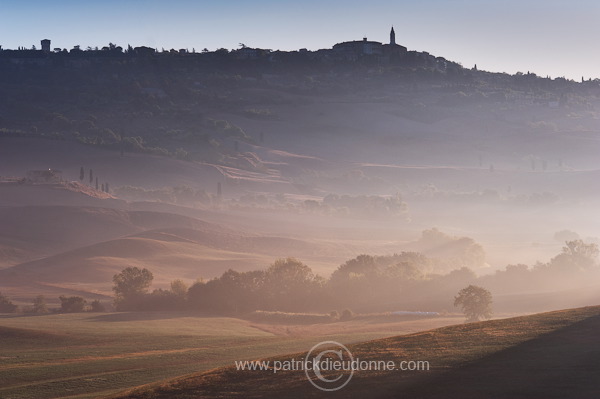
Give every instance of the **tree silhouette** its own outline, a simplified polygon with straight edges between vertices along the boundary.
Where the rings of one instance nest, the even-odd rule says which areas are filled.
[[[61,302],[61,311],[65,313],[72,313],[83,312],[87,302],[83,298],[79,296],[75,296],[67,297],[61,295],[59,298]]]
[[[106,309],[104,305],[98,300],[95,300],[91,302],[90,307],[91,308],[90,311],[93,312],[104,312]]]
[[[491,319],[492,311],[491,305],[492,303],[492,295],[487,289],[474,285],[470,285],[460,291],[454,299],[454,307],[460,306],[467,318],[466,322],[474,322],[478,321],[482,318]]]
[[[177,296],[183,299],[187,298],[186,297],[188,288],[186,284],[180,279],[177,279],[172,281],[170,285],[171,287],[171,292]]]
[[[153,280],[153,275],[147,268],[141,269],[137,267],[128,267],[120,273],[113,276],[113,290],[116,295],[115,303],[118,310],[131,309],[135,307],[138,302],[140,302]]]
[[[85,176],[85,172],[83,166],[80,169],[80,179],[82,182]]]
[[[8,298],[0,293],[0,313],[12,313],[16,312],[17,308],[17,306],[12,303],[9,298]]]
[[[565,247],[562,248],[563,253],[573,256],[581,258],[586,259],[592,262],[600,255],[600,251],[597,244],[593,243],[587,244],[581,240],[577,239],[579,240],[568,241],[565,243]]]
[[[42,295],[38,295],[33,301],[32,307],[33,313],[41,314],[48,313],[48,311],[45,297]]]
[[[566,241],[565,245],[562,249],[562,252],[551,260],[550,265],[556,269],[561,269],[570,272],[577,269],[581,270],[590,269],[596,265],[596,261],[600,253],[598,245],[593,243],[587,244],[579,239],[570,241]]]

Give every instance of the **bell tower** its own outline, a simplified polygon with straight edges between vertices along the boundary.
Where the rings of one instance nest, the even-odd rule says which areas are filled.
[[[392,27],[390,33],[390,45],[396,45],[395,34],[395,32],[393,26]]]

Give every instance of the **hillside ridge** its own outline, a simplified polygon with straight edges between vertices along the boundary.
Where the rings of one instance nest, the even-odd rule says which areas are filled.
[[[561,397],[591,398],[598,388],[590,381],[578,391],[578,385],[561,384],[560,375],[572,375],[577,367],[600,353],[600,346],[595,338],[600,327],[600,306],[549,312],[527,316],[450,326],[412,334],[347,345],[353,355],[363,360],[377,360],[418,359],[430,361],[430,372],[406,372],[399,377],[397,372],[356,372],[347,387],[327,395],[335,398],[388,397],[409,394],[427,398],[458,397],[479,397],[486,392],[497,397],[533,398],[552,393]],[[200,397],[207,398],[228,397],[275,398],[284,394],[290,398],[322,397],[323,392],[309,384],[303,372],[282,371],[278,373],[239,371],[231,366],[133,389],[111,397],[123,399],[146,398],[185,398]],[[508,375],[524,373],[517,385],[511,385],[511,380],[501,379],[491,385],[488,377],[484,383],[476,383],[480,376],[494,376],[497,369]],[[538,353],[527,362],[530,351],[539,351],[554,346],[551,356],[534,369],[525,368],[540,359]],[[552,371],[544,381],[546,385],[527,384],[527,377],[531,376],[535,381],[556,366],[565,355],[569,360],[562,369]],[[305,354],[291,354],[270,359],[303,358]],[[596,369],[583,371],[578,381],[590,377]],[[468,381],[450,378],[459,374]],[[476,367],[481,364],[487,365],[483,372]],[[497,358],[501,365],[493,365]],[[569,347],[577,352],[568,353]]]

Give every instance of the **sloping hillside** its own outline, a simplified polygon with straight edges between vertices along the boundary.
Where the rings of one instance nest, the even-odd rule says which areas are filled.
[[[162,212],[140,211],[129,211],[117,208],[108,208],[115,203],[98,201],[96,204],[103,207],[79,206],[20,206],[0,207],[0,255],[0,268],[9,266],[33,259],[60,253],[83,246],[121,237],[151,229],[176,227],[195,228],[206,228],[211,225],[211,230],[219,230],[217,226],[188,217]],[[30,194],[35,197],[47,198],[52,188],[29,186],[33,189],[40,189]]]
[[[183,278],[190,283],[199,278],[208,279],[219,276],[228,269],[242,271],[265,268],[279,257],[297,257],[313,259],[319,265],[319,259],[334,255],[337,247],[293,239],[245,234],[182,216],[149,212],[130,212],[88,208],[78,210],[83,213],[90,212],[97,217],[91,221],[104,221],[108,227],[113,227],[112,233],[162,226],[175,226],[145,230],[139,233],[80,247],[47,257],[19,264],[0,271],[3,292],[12,293],[16,299],[29,301],[34,294],[43,294],[55,296],[66,290],[85,294],[111,295],[112,276],[128,266],[147,268],[153,272],[155,287],[167,286],[172,279]],[[61,237],[79,232],[66,229]],[[103,219],[94,213],[104,214]],[[84,228],[80,219],[78,227]],[[111,230],[100,230],[107,234]],[[44,236],[35,238],[42,241]]]
[[[589,307],[493,321],[451,326],[414,334],[372,341],[348,346],[354,357],[361,360],[410,361],[429,361],[430,371],[357,371],[347,386],[337,391],[327,393],[327,397],[339,398],[392,397],[437,398],[479,398],[483,397],[510,398],[597,398],[600,388],[596,381],[600,366],[600,344],[596,338],[600,329],[600,307]],[[232,366],[143,387],[115,396],[122,399],[145,398],[273,398],[278,397],[301,398],[324,397],[324,392],[313,387],[306,379],[305,371],[239,371]],[[274,360],[304,359],[304,353],[269,359]]]

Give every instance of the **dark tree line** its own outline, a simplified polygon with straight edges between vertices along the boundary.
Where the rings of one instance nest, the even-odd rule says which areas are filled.
[[[17,311],[18,306],[13,303],[12,302],[9,298],[0,293],[0,313],[13,313]]]
[[[228,270],[219,277],[208,281],[198,281],[188,288],[179,280],[173,282],[170,290],[157,289],[148,293],[153,277],[150,271],[133,267],[127,268],[113,278],[116,297],[115,303],[117,310],[163,310],[192,309],[221,314],[241,314],[259,310],[289,312],[327,311],[333,308],[381,308],[387,306],[398,308],[405,298],[422,289],[442,291],[450,297],[461,287],[475,279],[475,274],[466,267],[442,276],[426,275],[424,271],[431,260],[420,254],[407,252],[401,254],[377,257],[361,255],[340,266],[328,280],[317,275],[306,265],[294,258],[279,259],[266,269],[243,272]]]
[[[127,268],[113,278],[116,297],[115,303],[117,310],[166,310],[191,309],[220,314],[242,314],[260,310],[265,311],[296,312],[329,311],[333,309],[350,308],[362,311],[390,311],[404,308],[413,309],[423,307],[440,311],[449,309],[456,292],[473,284],[483,285],[482,289],[492,288],[495,293],[511,288],[512,280],[505,281],[505,274],[513,272],[510,266],[503,272],[478,278],[470,268],[463,267],[444,274],[431,273],[431,259],[417,252],[405,252],[390,256],[361,255],[344,263],[327,279],[318,276],[306,265],[294,258],[279,259],[266,269],[243,272],[228,270],[219,277],[206,281],[198,281],[188,288],[181,280],[172,281],[171,289],[158,289],[148,292],[154,276],[149,270],[135,267]],[[580,241],[569,241],[561,252],[547,264],[539,265],[530,270],[526,267],[513,274],[520,276],[526,275],[534,278],[528,280],[527,290],[535,289],[545,282],[547,277],[561,275],[588,279],[591,272],[600,277],[600,269],[597,264],[598,249],[595,244],[586,244]]]
[[[329,301],[325,288],[325,280],[319,276],[315,275],[309,267],[294,258],[276,260],[268,269],[245,272],[240,272],[229,270],[219,278],[204,282],[198,282],[191,286],[188,292],[188,303],[194,308],[203,310],[230,313],[249,312],[255,310],[273,310],[289,312],[300,312],[320,307],[321,302]]]
[[[265,310],[299,311],[316,307],[324,298],[324,279],[313,274],[312,269],[295,259],[289,258],[275,261],[268,269],[245,272],[229,270],[220,277],[205,282],[200,281],[187,288],[181,280],[172,281],[170,290],[157,289],[148,294],[148,289],[153,279],[152,273],[146,269],[140,269],[136,267],[129,267],[113,277],[115,295],[116,310],[164,310],[189,308],[219,313],[241,313],[259,309]]]
[[[44,295],[38,295],[32,302],[31,306],[24,307],[21,311],[25,313],[41,314],[52,313],[76,313],[89,311],[92,312],[103,312],[107,309],[99,300],[95,300],[89,303],[82,296],[72,296],[68,297],[63,295],[59,296],[60,304],[60,308],[53,309],[49,309]],[[0,293],[0,313],[14,313],[19,311],[19,307],[8,298]]]
[[[455,306],[461,306],[471,321],[477,317],[489,317],[488,307],[471,303],[471,297],[483,298],[485,303],[492,304],[486,292],[504,293],[514,289],[533,290],[547,289],[550,281],[554,290],[563,289],[569,285],[578,286],[582,283],[600,277],[600,269],[596,260],[599,254],[598,246],[578,240],[567,241],[561,253],[545,264],[539,263],[532,268],[522,265],[510,265],[494,274],[477,277],[473,271],[465,267],[443,274],[432,274],[430,266],[433,261],[420,253],[406,252],[389,256],[377,256],[361,255],[340,265],[328,280],[318,276],[306,265],[294,258],[279,259],[266,269],[243,272],[228,270],[219,277],[206,281],[197,281],[188,288],[182,280],[174,280],[169,289],[157,289],[149,291],[154,276],[149,270],[129,266],[114,276],[115,308],[119,311],[142,310],[175,310],[192,309],[218,314],[243,314],[259,310],[263,311],[300,313],[345,308],[350,308],[361,311],[384,311],[422,307],[430,309],[442,306],[448,309],[455,297]],[[60,312],[103,311],[104,307],[98,300],[88,304],[84,298],[60,296]],[[18,307],[0,293],[0,313],[16,312]],[[32,313],[44,313],[48,311],[43,295],[33,300]]]

